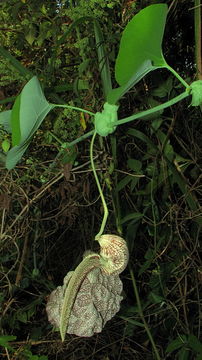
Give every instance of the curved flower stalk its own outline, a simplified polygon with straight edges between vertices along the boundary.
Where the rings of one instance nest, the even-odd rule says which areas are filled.
[[[119,311],[122,298],[121,294],[122,290],[122,283],[118,275],[124,270],[127,265],[129,256],[127,246],[125,240],[118,236],[114,235],[103,235],[98,239],[101,249],[100,254],[92,253],[84,254],[85,257],[75,270],[68,272],[64,279],[63,286],[59,286],[50,294],[46,309],[48,316],[48,320],[55,326],[60,328],[61,337],[63,342],[65,337],[66,333],[89,337],[96,333],[101,332],[106,323]]]

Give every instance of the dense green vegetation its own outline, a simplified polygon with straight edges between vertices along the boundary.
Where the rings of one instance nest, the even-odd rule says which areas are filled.
[[[6,170],[5,159],[13,139],[8,128],[0,127],[1,154],[0,197],[1,224],[0,241],[1,282],[0,293],[1,314],[0,323],[1,358],[42,360],[51,359],[202,359],[201,328],[201,255],[200,232],[202,220],[200,203],[201,191],[201,106],[190,107],[191,97],[187,96],[178,103],[117,127],[116,131],[106,137],[96,136],[93,152],[94,162],[109,213],[105,233],[121,233],[127,241],[130,253],[130,264],[121,277],[124,284],[124,298],[121,309],[117,316],[106,325],[102,333],[89,338],[78,338],[67,334],[64,344],[48,322],[45,308],[47,297],[54,288],[62,283],[63,277],[80,262],[85,249],[96,249],[95,236],[99,231],[103,216],[103,209],[90,162],[90,137],[70,147],[67,144],[93,130],[93,117],[88,113],[102,111],[110,85],[109,78],[102,70],[105,66],[100,49],[108,54],[113,89],[125,82],[123,78],[115,75],[114,69],[122,32],[134,15],[155,1],[88,0],[55,2],[47,0],[8,0],[0,5],[1,32],[0,37],[0,111],[9,111],[26,83],[36,75],[40,81],[41,87],[49,104],[67,104],[69,108],[55,108],[49,112],[33,136],[22,158],[12,170]],[[163,104],[184,92],[183,86],[202,79],[199,71],[201,59],[197,51],[200,41],[198,15],[200,1],[158,1],[169,5],[169,9],[163,44],[163,54],[168,64],[180,74],[180,79],[164,68],[150,72],[127,91],[119,101],[118,119],[122,119]],[[103,42],[100,48],[92,18],[98,20],[103,34]],[[79,107],[89,112],[75,111],[70,107]],[[127,79],[130,63],[124,75]]]

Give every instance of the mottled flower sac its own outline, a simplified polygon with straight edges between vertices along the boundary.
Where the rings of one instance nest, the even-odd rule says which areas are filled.
[[[102,272],[100,268],[93,268],[86,276],[82,282],[74,302],[67,327],[67,333],[76,335],[82,337],[90,337],[97,333],[100,333],[107,322],[119,311],[122,298],[121,294],[123,286],[121,281],[118,275],[109,275]],[[64,285],[58,287],[50,294],[46,308],[49,322],[58,328],[60,324],[60,318],[63,301],[65,290],[73,273],[69,271],[64,279]]]

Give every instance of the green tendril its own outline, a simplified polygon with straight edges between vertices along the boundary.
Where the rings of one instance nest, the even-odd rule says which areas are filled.
[[[55,106],[53,107],[57,107],[68,108],[72,110],[76,110],[77,111],[86,113],[92,116],[96,115],[93,113],[93,112],[85,110],[85,109],[73,106],[60,104],[51,104]]]
[[[93,172],[96,182],[101,199],[103,205],[104,213],[104,214],[100,230],[96,236],[95,235],[95,240],[98,240],[101,235],[103,234],[107,220],[108,216],[108,209],[100,184],[96,171],[94,162],[93,157],[93,151],[94,141],[97,133],[95,131],[92,137],[90,145],[90,159]]]

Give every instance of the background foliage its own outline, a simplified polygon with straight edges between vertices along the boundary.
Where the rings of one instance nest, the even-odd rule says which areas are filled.
[[[155,359],[154,354],[142,321],[147,322],[161,359],[198,359],[202,358],[201,329],[201,278],[200,209],[201,187],[200,181],[201,135],[201,113],[199,108],[188,108],[189,102],[185,100],[173,107],[153,116],[119,127],[113,135],[97,141],[95,149],[96,167],[103,185],[110,212],[107,232],[112,233],[121,228],[130,248],[130,267],[123,274],[125,296],[120,314],[108,323],[102,333],[89,339],[85,339],[68,336],[62,345],[58,333],[52,332],[52,326],[48,324],[45,308],[46,298],[53,288],[61,283],[65,274],[79,263],[84,250],[94,247],[93,238],[99,229],[102,216],[97,190],[89,163],[89,140],[84,141],[70,151],[64,151],[62,144],[84,134],[90,126],[90,118],[82,113],[56,109],[48,115],[33,140],[22,161],[13,171],[6,171],[2,164],[0,177],[1,241],[1,281],[0,298],[1,308],[0,333],[1,355],[9,359]],[[121,33],[130,18],[137,12],[155,1],[107,1],[101,0],[56,2],[50,1],[9,0],[1,2],[0,63],[0,110],[10,110],[15,98],[32,75],[38,75],[48,100],[82,107],[88,110],[99,111],[103,101],[103,96],[98,68],[92,22],[83,17],[93,15],[99,19],[104,33],[111,69],[114,65]],[[195,79],[196,74],[194,54],[194,2],[178,1],[159,1],[168,3],[170,8],[164,41],[164,53],[169,64],[178,71],[189,83]],[[166,71],[162,70],[157,75],[154,71],[139,83],[121,100],[120,118],[157,105],[177,95],[181,90],[178,81]],[[24,66],[17,71],[14,63],[5,56],[5,49]],[[8,135],[0,128],[0,141],[10,140]],[[139,293],[142,313],[134,293],[136,286]],[[78,26],[70,30],[76,19]]]

